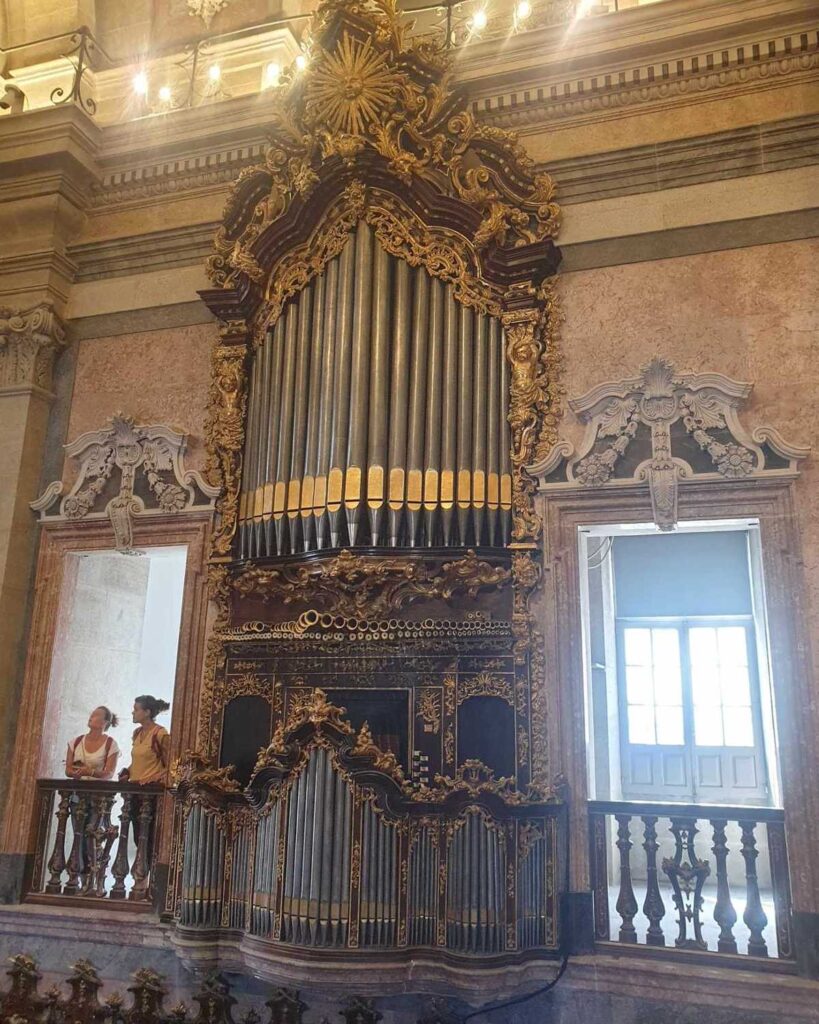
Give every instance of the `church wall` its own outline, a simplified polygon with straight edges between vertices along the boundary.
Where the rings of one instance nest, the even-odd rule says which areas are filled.
[[[819,370],[812,355],[819,326],[819,318],[813,296],[819,240],[814,239],[599,268],[559,276],[559,288],[565,320],[562,330],[566,396],[577,397],[601,382],[633,374],[654,355],[667,356],[680,370],[715,371],[755,384],[745,421],[750,428],[774,425],[787,441],[819,449],[819,425],[815,415]],[[814,665],[819,661],[819,471],[815,458],[808,458],[794,490],[802,546],[808,622]],[[568,410],[560,431],[576,443],[582,435],[582,427]]]
[[[163,424],[190,435],[186,463],[190,469],[203,470],[206,458],[203,439],[210,374],[210,348],[218,332],[213,324],[194,325],[86,339],[80,342],[66,439],[72,440],[85,431],[98,429],[117,411],[134,417],[139,424]],[[66,466],[67,477],[73,473],[72,467]]]

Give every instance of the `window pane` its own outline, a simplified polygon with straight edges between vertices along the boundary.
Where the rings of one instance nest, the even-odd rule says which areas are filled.
[[[721,694],[718,670],[716,666],[707,667],[703,671],[692,666],[692,678],[693,700],[695,707],[699,706],[707,708],[718,708],[721,703]]]
[[[665,745],[683,745],[684,740],[682,707],[657,707],[656,712],[656,725],[657,743]]]
[[[651,671],[649,667],[635,666],[626,666],[627,700],[629,704],[649,705],[653,704],[653,691]]]
[[[719,664],[716,634],[716,629],[712,627],[694,627],[689,630],[690,646],[690,653],[692,664],[697,667]]]
[[[655,699],[658,704],[671,705],[678,705],[682,703],[678,630],[669,628],[652,629]]]
[[[655,744],[653,707],[647,706],[629,705],[628,712],[629,742],[633,744]]]
[[[726,705],[739,706],[750,706],[751,702],[750,693],[750,682],[748,668],[744,666],[729,666],[722,666],[721,679],[721,686],[723,701]]]
[[[624,628],[625,660],[627,665],[642,665],[649,666],[651,662],[651,630],[646,628]]]
[[[744,627],[739,626],[733,627],[720,627],[718,631],[719,653],[719,659],[722,666],[747,666],[748,662],[747,654],[746,631]]]
[[[695,730],[695,741],[698,746],[723,746],[722,716],[720,709],[702,706],[695,706],[694,710]]]
[[[746,746],[750,747],[754,745],[752,716],[750,707],[725,707],[723,710],[725,746]]]

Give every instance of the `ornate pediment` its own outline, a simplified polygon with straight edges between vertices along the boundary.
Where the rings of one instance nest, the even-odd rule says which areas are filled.
[[[205,482],[199,473],[185,469],[186,436],[161,425],[137,426],[131,418],[119,414],[112,417],[108,426],[100,430],[87,432],[65,447],[66,455],[79,462],[79,472],[69,492],[63,496],[64,487],[61,481],[52,482],[31,506],[44,522],[60,520],[78,521],[108,518],[113,528],[117,550],[128,552],[132,547],[132,517],[211,509],[219,491]]]
[[[672,362],[657,357],[643,367],[638,376],[600,384],[581,397],[569,401],[569,407],[587,427],[585,436],[577,451],[569,441],[560,440],[547,458],[528,469],[541,479],[541,489],[548,490],[570,487],[598,488],[647,483],[650,489],[655,522],[662,529],[672,529],[677,521],[678,484],[696,480],[737,480],[797,474],[799,461],[807,457],[810,449],[787,444],[773,427],[760,427],[748,433],[737,415],[750,396],[753,384],[735,381],[719,373],[677,372]]]
[[[551,242],[559,226],[551,177],[537,170],[513,133],[477,123],[463,98],[451,85],[446,51],[430,43],[410,39],[393,0],[364,0],[355,4],[325,0],[314,15],[305,70],[289,69],[272,92],[271,113],[272,141],[263,162],[242,172],[228,201],[208,270],[215,286],[229,289],[249,281],[263,288],[273,277],[277,247],[277,228],[287,228],[288,249],[295,239],[306,243],[317,224],[346,189],[368,187],[373,204],[382,203],[397,220],[379,226],[385,241],[396,224],[416,218],[432,233],[425,247],[446,251],[466,241],[469,274],[508,286],[531,278],[533,265],[546,263],[539,276],[553,272],[557,262]],[[419,252],[416,257],[434,274],[443,252]],[[355,219],[364,215],[364,204],[352,211]]]

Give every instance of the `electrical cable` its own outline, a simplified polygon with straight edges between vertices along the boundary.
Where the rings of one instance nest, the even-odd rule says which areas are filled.
[[[472,1012],[461,1018],[461,1024],[478,1016],[522,1004],[545,994],[554,988],[563,976],[569,961],[569,954],[565,953],[556,976],[546,985],[529,994],[496,1004],[486,1006]]]
[[[563,955],[559,968],[554,978],[546,985],[528,994],[498,1003],[479,1008],[460,1018],[460,1024],[464,1024],[473,1018],[499,1010],[517,1006],[544,995],[554,989],[564,974],[569,962],[570,954],[567,950]],[[567,820],[565,824],[565,869],[568,874],[569,858],[569,829]]]

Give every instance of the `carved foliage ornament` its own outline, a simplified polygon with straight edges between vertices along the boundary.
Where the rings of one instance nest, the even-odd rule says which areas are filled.
[[[244,421],[247,398],[247,326],[241,321],[230,321],[222,326],[220,342],[214,347],[212,358],[212,373],[208,411],[207,435],[209,456],[208,475],[218,494],[217,509],[219,517],[212,539],[212,552],[218,556],[227,556],[237,526],[238,498],[241,481],[242,452],[244,441]]]
[[[59,352],[65,344],[65,332],[62,324],[50,305],[42,304],[23,311],[0,306],[0,387],[20,387],[33,386],[48,390],[51,385],[51,373],[55,354]]]
[[[390,173],[410,188],[415,180],[431,183],[435,189],[481,211],[482,220],[470,241],[479,253],[495,245],[525,246],[557,235],[558,208],[554,201],[554,185],[547,174],[539,173],[513,133],[478,124],[460,96],[451,89],[445,52],[428,43],[410,41],[393,0],[366,0],[354,3],[323,0],[313,19],[309,66],[297,76],[286,73],[272,98],[273,141],[262,164],[241,174],[225,212],[225,226],[217,237],[216,253],[209,262],[210,279],[219,287],[230,287],[255,264],[254,245],[266,227],[285,212],[295,197],[309,195],[321,181],[322,165],[336,157],[351,167],[364,151],[384,160]],[[256,202],[247,207],[247,181],[254,181]]]
[[[321,602],[329,613],[378,619],[420,598],[448,600],[458,592],[474,598],[480,590],[501,588],[511,580],[510,570],[481,561],[472,550],[462,558],[445,563],[436,571],[421,562],[399,557],[372,558],[344,551],[330,561],[303,565],[285,565],[274,568],[250,568],[231,578],[231,587],[241,595],[257,594],[265,600],[274,600],[289,604],[295,602]]]
[[[80,463],[80,471],[69,493],[61,498],[63,487],[62,481],[53,481],[31,507],[40,514],[41,521],[109,518],[113,528],[117,550],[126,552],[132,550],[132,516],[170,514],[191,510],[212,508],[218,490],[205,482],[197,472],[186,470],[184,464],[186,437],[163,425],[137,426],[132,418],[117,414],[103,430],[87,432],[65,447],[66,454]]]
[[[752,384],[735,381],[721,374],[677,372],[672,362],[657,357],[642,368],[638,376],[599,385],[580,398],[570,400],[569,406],[586,426],[586,434],[577,452],[568,441],[559,441],[548,456],[528,468],[533,475],[553,477],[544,490],[578,485],[591,488],[647,482],[650,490],[655,522],[660,529],[671,530],[677,522],[678,484],[697,479],[738,480],[797,473],[798,462],[808,456],[809,449],[790,445],[773,428],[761,427],[748,434],[736,414],[750,396]],[[646,447],[646,457],[624,469],[625,456]]]

